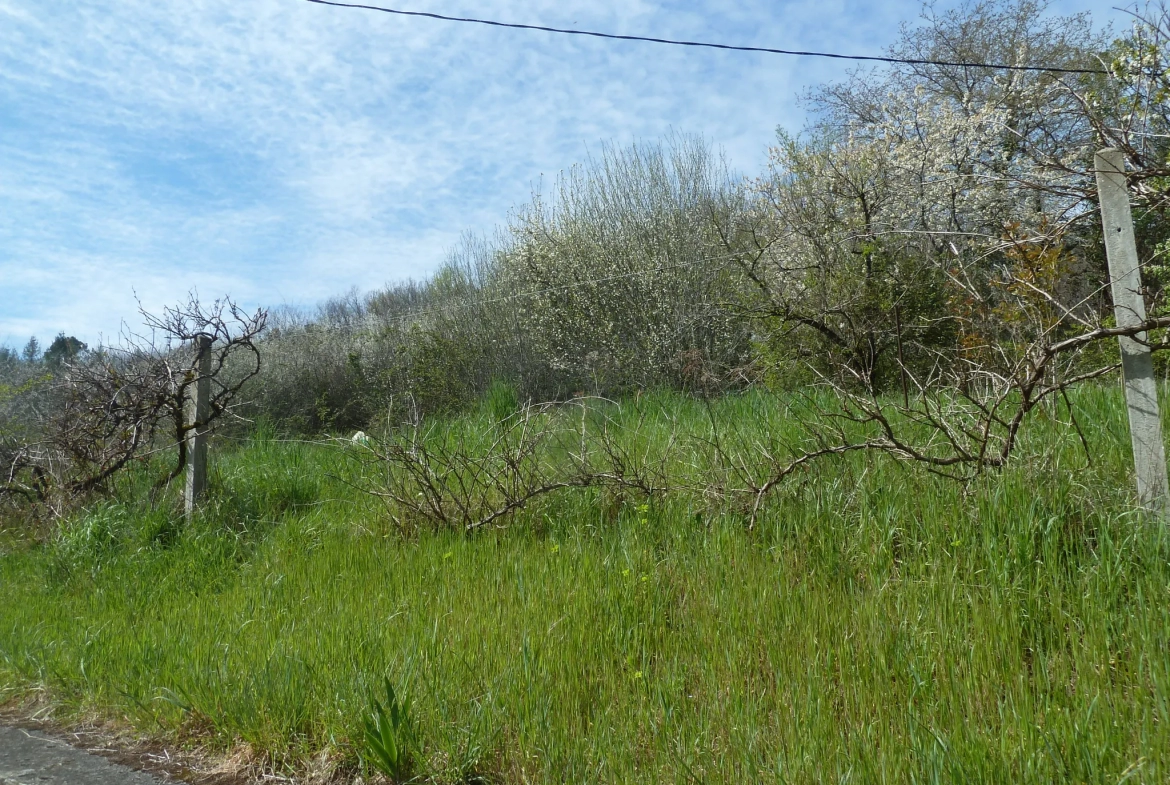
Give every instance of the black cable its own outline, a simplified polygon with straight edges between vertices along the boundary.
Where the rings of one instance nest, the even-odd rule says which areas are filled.
[[[401,10],[377,6],[321,0],[307,0],[307,2],[332,6],[370,10],[405,16],[424,17],[444,21],[471,23],[497,27],[539,31],[562,34],[586,36],[606,39],[647,42],[681,46],[710,48],[726,50],[861,61],[872,61],[888,63],[983,68],[1002,70],[1046,72],[1077,74],[1108,74],[1107,70],[958,62],[876,56],[848,55],[832,53],[787,50],[759,47],[742,46],[615,34],[503,22],[473,18],[452,17],[433,13]]]

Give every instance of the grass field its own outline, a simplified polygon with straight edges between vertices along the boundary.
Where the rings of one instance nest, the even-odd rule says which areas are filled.
[[[414,773],[436,782],[822,782],[1153,783],[1170,781],[1170,534],[1132,512],[1124,405],[1117,388],[1082,389],[1073,401],[1092,450],[1090,463],[1070,430],[1039,417],[1017,464],[967,487],[861,453],[823,461],[774,492],[753,529],[737,507],[685,491],[650,500],[574,488],[544,497],[510,519],[508,527],[466,534],[424,529],[403,537],[379,503],[355,490],[339,446],[284,442],[268,434],[215,446],[213,493],[198,522],[184,526],[173,498],[147,505],[144,478],[131,478],[118,493],[39,537],[11,528],[0,535],[0,687],[12,701],[42,692],[60,718],[113,717],[147,734],[230,750],[246,745],[280,773],[303,772],[323,756],[351,774],[361,772],[361,718],[386,675],[408,699],[420,746]],[[790,429],[776,400],[754,394],[718,400],[715,413],[750,433]],[[678,423],[702,433],[709,414],[694,400],[664,397],[656,401]],[[685,472],[713,472],[689,457]]]

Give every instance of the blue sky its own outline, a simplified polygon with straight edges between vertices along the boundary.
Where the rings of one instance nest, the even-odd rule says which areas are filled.
[[[19,347],[33,334],[45,344],[60,330],[92,343],[116,336],[122,319],[136,325],[136,295],[149,310],[180,301],[194,288],[206,299],[227,293],[246,305],[310,305],[333,294],[430,273],[465,232],[490,232],[539,185],[608,142],[620,145],[679,132],[700,134],[723,149],[736,171],[758,173],[778,125],[797,130],[804,120],[797,96],[808,86],[844,76],[848,65],[832,61],[626,43],[463,25],[281,0],[0,0],[0,343]],[[915,0],[692,0],[392,0],[391,7],[553,26],[773,47],[878,54],[922,8]],[[1092,11],[1098,23],[1124,24],[1122,14],[1091,0],[1061,0],[1053,12]]]

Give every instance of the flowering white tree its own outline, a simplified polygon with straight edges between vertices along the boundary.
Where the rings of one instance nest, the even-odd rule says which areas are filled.
[[[1012,71],[964,66],[914,65],[861,74],[811,94],[815,122],[799,137],[782,136],[772,152],[770,173],[758,182],[760,218],[771,230],[736,261],[758,293],[752,309],[763,354],[788,374],[798,369],[837,392],[837,406],[810,414],[811,452],[826,454],[856,448],[884,451],[962,478],[1004,463],[1015,448],[1023,421],[1043,401],[1061,398],[1069,386],[1116,370],[1116,329],[1112,327],[1092,168],[1093,150],[1115,140],[1130,147],[1138,200],[1153,206],[1165,166],[1164,153],[1152,154],[1151,127],[1161,127],[1166,95],[1156,93],[1167,72],[1164,52],[1147,42],[1167,28],[1164,10],[1111,50],[1139,55],[1113,62],[1113,75]],[[1100,70],[1109,56],[1084,17],[1045,19],[1043,5],[1032,0],[993,0],[926,17],[925,26],[907,30],[890,54],[909,58]],[[1164,315],[1154,306],[1151,319],[1125,334],[1151,331],[1154,349],[1163,348]],[[1102,108],[1106,94],[1135,108],[1120,115]]]
[[[683,138],[664,146],[648,145],[617,151],[607,148],[599,159],[569,171],[557,182],[550,201],[537,196],[514,220],[509,245],[501,256],[503,289],[520,294],[521,320],[537,355],[545,359],[561,379],[581,390],[610,391],[661,384],[684,385],[699,383],[740,363],[746,350],[746,334],[725,305],[731,286],[725,251],[712,233],[711,213],[743,209],[742,191],[701,141]]]

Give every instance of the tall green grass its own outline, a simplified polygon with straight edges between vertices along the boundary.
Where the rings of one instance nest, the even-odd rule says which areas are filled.
[[[420,776],[436,781],[571,782],[1166,782],[1170,775],[1170,547],[1166,529],[1132,513],[1123,400],[1116,389],[1085,389],[1073,400],[1092,449],[1089,462],[1074,435],[1054,420],[1036,422],[1021,462],[966,487],[873,456],[855,455],[815,465],[774,493],[753,529],[742,510],[690,493],[649,500],[584,489],[544,497],[516,516],[509,528],[466,535],[438,530],[401,538],[376,502],[354,490],[358,467],[338,446],[284,443],[267,432],[237,446],[217,444],[212,498],[194,523],[184,524],[171,503],[145,503],[146,478],[65,523],[47,542],[7,532],[0,541],[0,682],[11,696],[46,689],[63,715],[121,717],[144,733],[194,740],[225,750],[247,743],[281,770],[295,771],[323,750],[356,772],[361,752],[361,716],[388,676],[418,723]],[[791,429],[781,405],[766,396],[746,395],[703,404],[674,396],[643,403],[662,426],[638,431],[648,450],[673,427],[702,434],[712,417],[750,434]],[[679,443],[679,473],[714,473],[702,450]],[[488,410],[455,427],[488,427],[500,413]]]

